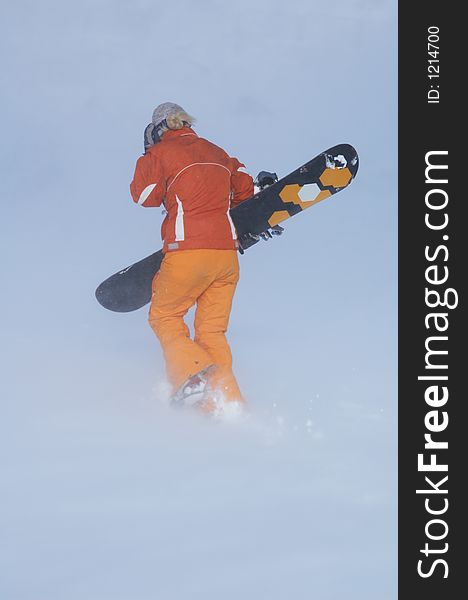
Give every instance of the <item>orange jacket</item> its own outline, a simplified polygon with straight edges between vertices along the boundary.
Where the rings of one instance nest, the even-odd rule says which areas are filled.
[[[222,249],[237,249],[237,235],[229,213],[229,209],[253,195],[253,181],[249,174],[238,170],[245,166],[235,158],[230,158],[226,152],[212,143],[200,137],[188,126],[178,130],[168,130],[163,136],[160,142],[151,147],[137,162],[133,181],[130,186],[132,197],[136,203],[145,207],[158,207],[163,203],[167,213],[161,228],[163,243],[163,251],[203,248]]]

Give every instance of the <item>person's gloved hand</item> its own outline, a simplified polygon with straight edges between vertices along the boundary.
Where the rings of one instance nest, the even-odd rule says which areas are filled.
[[[266,171],[262,171],[258,173],[258,174],[254,183],[255,186],[262,190],[266,187],[270,186],[278,181],[278,177],[276,173]]]

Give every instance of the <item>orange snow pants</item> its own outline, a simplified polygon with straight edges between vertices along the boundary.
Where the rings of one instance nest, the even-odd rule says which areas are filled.
[[[159,339],[165,357],[167,374],[174,390],[178,389],[187,378],[211,365],[216,366],[209,378],[211,388],[221,390],[226,401],[242,401],[241,394],[232,370],[232,355],[225,335],[227,328],[234,294],[239,277],[237,250],[193,249],[166,253],[160,268],[153,281],[153,292],[149,315],[149,323]],[[196,304],[194,325],[195,335],[192,341],[189,329],[184,320],[187,311]]]

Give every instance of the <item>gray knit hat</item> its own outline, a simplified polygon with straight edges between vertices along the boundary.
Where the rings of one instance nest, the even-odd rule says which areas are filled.
[[[157,126],[168,117],[173,114],[178,113],[183,113],[187,112],[178,104],[169,102],[165,102],[156,107],[153,112],[152,119],[152,123]]]

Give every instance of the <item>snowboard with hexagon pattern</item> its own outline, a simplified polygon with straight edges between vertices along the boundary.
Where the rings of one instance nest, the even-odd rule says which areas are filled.
[[[244,250],[257,242],[260,235],[273,227],[325,199],[341,191],[349,185],[358,172],[359,160],[356,150],[350,144],[341,144],[328,149],[278,181],[260,191],[234,208],[230,212],[239,239]],[[95,293],[97,300],[103,307],[116,312],[130,312],[142,307],[150,301],[152,281],[164,257],[161,250],[120,271],[108,278],[98,286]]]

